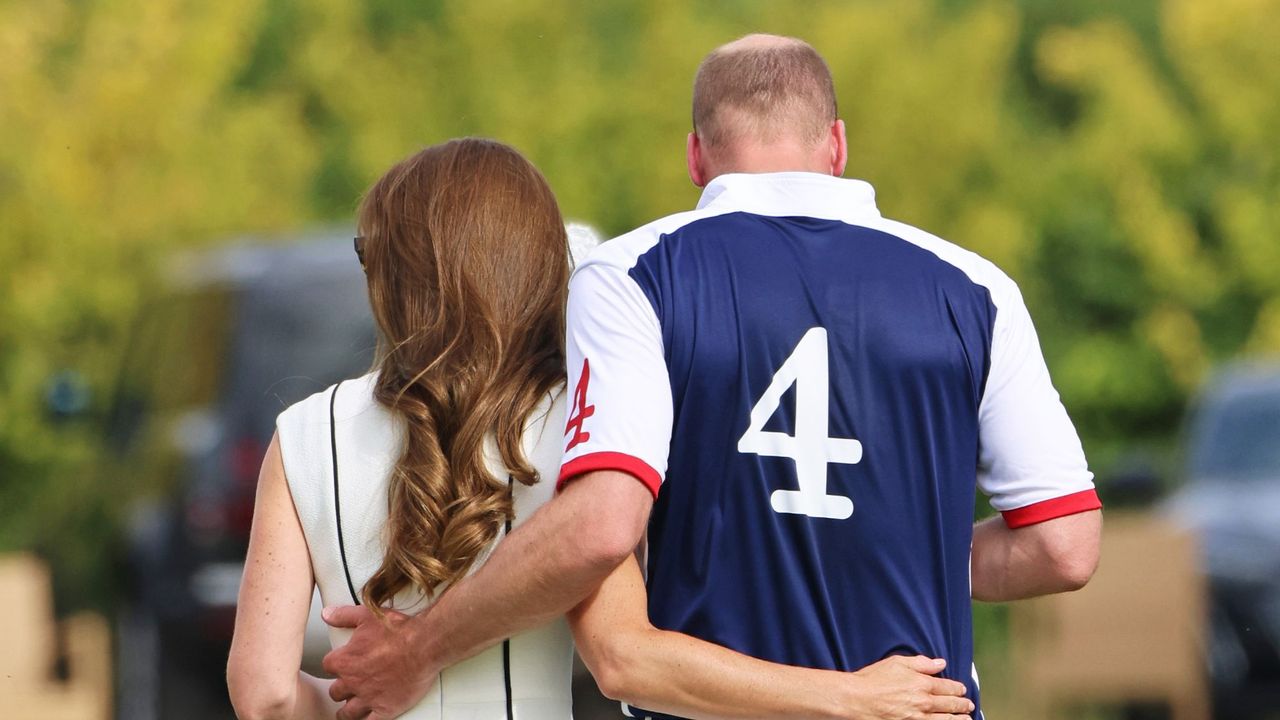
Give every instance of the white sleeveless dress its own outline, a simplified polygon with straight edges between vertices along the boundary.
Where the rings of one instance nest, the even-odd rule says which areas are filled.
[[[374,374],[345,382],[291,406],[278,417],[277,425],[286,476],[306,539],[318,587],[325,606],[350,605],[383,560],[388,481],[404,443],[403,423],[373,399]],[[408,720],[565,720],[571,717],[572,640],[566,623],[562,617],[545,626],[526,632],[443,671],[428,696],[403,715]],[[524,451],[542,479],[532,486],[513,483],[516,527],[552,496],[560,464],[564,394],[559,388],[531,414],[524,438]],[[431,604],[421,593],[407,591],[396,597],[395,608],[408,613],[420,612]],[[488,465],[497,478],[508,476],[491,436],[485,452]],[[347,642],[351,631],[330,629],[330,639],[334,648]],[[333,468],[335,453],[338,467],[337,498]],[[486,560],[493,546],[472,567],[472,572]]]

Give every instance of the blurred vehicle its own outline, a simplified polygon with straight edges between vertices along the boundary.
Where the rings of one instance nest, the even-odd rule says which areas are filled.
[[[1219,718],[1261,718],[1280,707],[1280,365],[1241,364],[1229,367],[1208,382],[1191,410],[1187,427],[1186,482],[1162,505],[1162,510],[1180,524],[1196,532],[1211,594],[1209,663]]]
[[[365,373],[372,365],[376,334],[368,307],[365,282],[348,232],[305,236],[282,243],[250,243],[179,257],[170,269],[157,299],[140,315],[121,369],[107,428],[113,473],[126,473],[147,499],[134,506],[128,526],[129,599],[120,623],[120,718],[223,716],[231,710],[225,699],[224,670],[252,516],[258,471],[279,411],[341,379]],[[329,645],[314,601],[307,653],[313,666]]]

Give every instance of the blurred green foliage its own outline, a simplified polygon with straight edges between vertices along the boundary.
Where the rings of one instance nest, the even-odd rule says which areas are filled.
[[[522,148],[547,175],[567,213],[615,233],[696,202],[682,163],[693,70],[709,48],[748,31],[763,30],[806,37],[832,66],[850,141],[850,174],[873,182],[885,214],[931,230],[996,261],[1021,283],[1056,381],[1098,467],[1129,446],[1168,443],[1188,395],[1215,363],[1238,354],[1280,352],[1280,42],[1280,5],[1270,0],[1099,2],[908,0],[893,2],[624,2],[477,0],[246,0],[213,4],[194,0],[0,1],[0,547],[40,546],[87,584],[108,579],[104,557],[137,478],[96,471],[101,429],[82,422],[53,423],[43,408],[48,378],[73,367],[87,376],[101,410],[117,372],[130,321],[157,286],[160,260],[173,251],[249,231],[285,230],[323,221],[348,221],[362,189],[388,165],[421,146],[463,134],[491,135]]]

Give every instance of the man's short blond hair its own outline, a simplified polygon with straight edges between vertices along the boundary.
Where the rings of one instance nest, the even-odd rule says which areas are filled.
[[[767,35],[750,35],[712,50],[699,66],[694,82],[693,105],[694,129],[703,143],[711,147],[720,147],[744,140],[767,144],[788,138],[810,143],[819,142],[837,118],[836,100],[831,73],[824,60],[812,46],[796,38]]]

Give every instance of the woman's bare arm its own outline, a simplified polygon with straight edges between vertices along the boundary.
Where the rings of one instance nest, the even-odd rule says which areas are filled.
[[[762,661],[695,638],[654,628],[648,620],[646,590],[635,558],[623,563],[598,590],[568,615],[580,654],[606,695],[652,711],[694,718],[853,718],[859,720],[943,720],[965,718],[972,707],[960,683],[931,676],[942,670],[945,663],[927,658],[892,657],[854,673],[808,669]]]
[[[300,672],[304,633],[314,585],[314,579],[306,543],[287,484],[277,437],[273,437],[260,472],[248,553],[238,602],[235,629],[227,670],[229,693],[240,720],[285,720],[333,717],[340,706],[328,699],[328,682]]]

